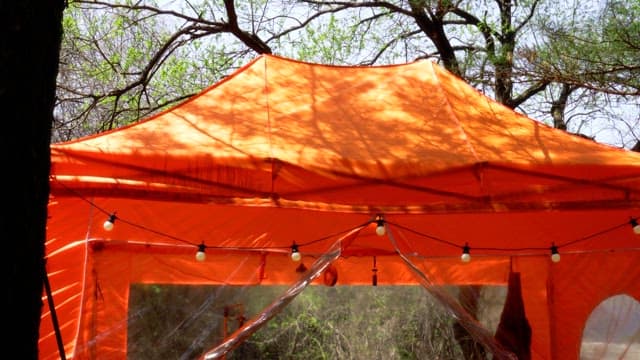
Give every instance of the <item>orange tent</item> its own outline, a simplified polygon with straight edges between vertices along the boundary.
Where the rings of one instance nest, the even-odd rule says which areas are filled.
[[[304,258],[316,258],[340,240],[340,257],[333,263],[340,284],[371,284],[371,263],[376,256],[379,284],[416,284],[416,276],[397,255],[410,254],[420,271],[435,284],[506,284],[511,272],[520,272],[525,311],[532,330],[531,350],[533,359],[577,359],[583,327],[592,309],[609,296],[626,293],[640,300],[640,239],[632,230],[633,220],[640,215],[640,154],[613,148],[548,127],[496,103],[432,62],[422,61],[401,65],[370,67],[346,67],[311,64],[265,55],[257,58],[227,78],[180,105],[131,126],[69,142],[52,145],[52,166],[47,249],[47,266],[62,342],[68,358],[125,357],[127,300],[131,283],[220,284],[290,284],[298,278],[288,257],[294,243]],[[42,359],[59,357],[50,309],[44,306],[40,343]],[[199,247],[207,253],[205,262],[196,262],[193,257]],[[473,260],[466,263],[459,261],[466,244]],[[111,214],[116,222],[111,232],[102,227]],[[388,229],[384,237],[374,234],[379,221]],[[561,256],[561,262],[550,261],[552,246]]]

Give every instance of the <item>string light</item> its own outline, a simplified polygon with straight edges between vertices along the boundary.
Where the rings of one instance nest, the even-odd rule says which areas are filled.
[[[559,262],[561,258],[559,253],[558,251],[558,247],[554,244],[553,244],[550,249],[551,253],[551,261],[555,263],[557,263]]]
[[[631,226],[634,233],[640,236],[640,225],[638,217],[631,217],[628,221],[614,225],[591,234],[569,241],[563,242],[561,246],[571,245],[586,241],[618,229],[624,226]],[[112,231],[116,220],[124,221],[129,225],[152,233],[158,235],[195,246],[195,243],[185,239],[146,227],[142,225],[120,219],[114,211],[103,224],[103,228],[107,231]],[[460,246],[451,241],[423,233],[396,223],[392,224],[399,228],[432,240],[438,242],[459,248]],[[478,250],[503,251],[512,251],[533,250],[537,251],[545,249],[544,247],[516,248],[501,248],[497,247],[487,248],[480,247],[473,249]],[[386,230],[385,225],[387,222],[380,213],[376,218],[376,234],[382,236],[386,234]],[[306,245],[326,240],[338,234],[358,228],[364,227],[371,223],[371,219],[365,223],[350,229],[333,234],[328,235],[305,243]],[[72,189],[66,188],[71,192],[75,193],[77,197],[85,201],[95,208],[107,214],[107,211]],[[551,250],[551,260],[554,262],[560,262],[560,254],[557,247],[554,243],[550,248],[545,248]],[[300,261],[302,257],[298,250],[298,245],[294,244],[291,248],[291,258],[295,261]],[[465,262],[465,249],[469,245],[464,245],[461,260]],[[200,244],[197,249],[206,248],[205,244]],[[205,255],[198,255],[200,251],[195,255],[198,257]],[[61,186],[66,187],[62,182]]]
[[[103,223],[103,227],[106,231],[110,231],[113,230],[115,221],[116,221],[116,217],[115,213],[112,213],[107,220]]]
[[[386,232],[385,227],[385,222],[381,215],[379,215],[376,221],[377,226],[376,227],[376,234],[379,236],[384,236]]]
[[[206,257],[206,255],[205,251],[206,247],[204,243],[202,243],[198,245],[198,250],[195,256],[196,260],[200,262],[201,262],[205,261]]]
[[[631,218],[629,222],[632,227],[633,231],[636,235],[640,235],[640,225],[637,220],[638,219],[632,218]]]
[[[471,258],[470,253],[470,248],[467,243],[465,243],[461,256],[461,261],[465,263],[466,263],[470,262]]]
[[[292,246],[291,247],[291,259],[296,262],[300,261],[302,257],[300,252],[299,251],[298,245],[294,242]]]
[[[631,217],[630,220],[609,227],[582,237],[568,241],[563,242],[561,246],[565,246],[572,245],[589,240],[618,229],[624,226],[631,226],[635,234],[640,235],[640,224],[637,217]],[[129,225],[154,234],[195,246],[193,242],[176,236],[152,229],[142,225],[120,219],[114,212],[109,217],[103,224],[105,230],[110,231],[113,229],[115,220],[125,221]],[[440,243],[459,248],[460,246],[453,242],[442,238],[423,233],[397,223],[391,223],[396,227]],[[521,251],[526,250],[539,251],[550,248],[540,247],[519,248],[485,247],[474,247],[475,250],[506,251]],[[335,236],[354,229],[364,227],[370,224],[371,220],[368,221],[355,227],[306,242],[304,245],[320,242]],[[73,189],[69,188],[63,183],[58,183],[81,199],[85,201],[95,208],[102,212],[107,213],[107,211],[96,204]],[[378,214],[376,220],[376,233],[381,236],[385,234],[385,224],[390,222],[383,219],[382,215]],[[226,247],[215,247],[223,249]]]

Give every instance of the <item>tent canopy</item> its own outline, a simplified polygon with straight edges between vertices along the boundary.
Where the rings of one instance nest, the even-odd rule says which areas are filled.
[[[606,297],[623,292],[640,299],[638,260],[640,239],[631,231],[630,220],[640,215],[640,154],[611,147],[543,125],[499,104],[432,62],[420,61],[402,65],[367,67],[328,66],[263,55],[184,103],[131,126],[52,146],[52,167],[47,250],[47,264],[67,353],[79,356],[94,352],[126,351],[126,334],[96,339],[96,331],[113,329],[115,319],[126,319],[126,297],[131,283],[252,284],[292,283],[298,276],[288,256],[294,243],[306,259],[316,259],[340,239],[341,256],[335,263],[339,284],[371,284],[371,259],[376,256],[380,284],[416,284],[416,280],[397,255],[412,254],[435,284],[506,284],[510,273],[520,272],[527,318],[532,325],[532,357],[577,359],[582,328],[591,310]],[[44,312],[41,343],[43,358],[57,357],[49,311]],[[395,243],[375,234],[376,220],[383,220]],[[201,244],[208,254],[205,264],[195,262],[193,256]],[[113,231],[104,231],[102,224],[111,213],[117,216]],[[549,261],[551,247],[555,245],[563,256],[560,264]],[[474,260],[463,264],[458,258],[467,244]],[[87,296],[99,286],[102,298]]]

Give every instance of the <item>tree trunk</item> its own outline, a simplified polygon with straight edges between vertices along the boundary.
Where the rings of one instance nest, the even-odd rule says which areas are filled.
[[[5,1],[0,4],[0,107],[2,111],[3,128],[0,134],[0,152],[5,176],[3,180],[2,213],[0,217],[0,238],[3,244],[5,282],[4,311],[5,343],[15,359],[37,359],[40,319],[42,304],[44,264],[44,247],[49,189],[50,151],[50,137],[54,105],[59,52],[62,33],[62,16],[65,0],[21,0],[17,1]]]
[[[558,98],[553,100],[552,105],[550,111],[553,121],[554,128],[563,130],[567,131],[567,125],[564,116],[569,97],[576,88],[568,84],[563,84],[560,94]]]

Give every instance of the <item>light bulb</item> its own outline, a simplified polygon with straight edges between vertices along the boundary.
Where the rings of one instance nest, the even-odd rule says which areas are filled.
[[[300,261],[302,257],[300,251],[299,253],[298,245],[297,245],[294,243],[291,247],[291,259],[296,262]]]
[[[103,223],[103,227],[106,231],[110,231],[113,230],[116,218],[115,214],[111,214],[107,220]]]
[[[296,262],[300,261],[301,260],[301,256],[300,252],[295,251],[297,252],[291,252],[291,259]]]
[[[106,220],[103,224],[103,228],[107,231],[111,231],[112,230],[114,226],[113,222]]]
[[[465,263],[470,262],[471,258],[470,253],[470,249],[468,245],[465,245],[463,248],[463,252],[461,256],[461,261]]]
[[[558,251],[557,246],[553,245],[552,244],[551,251],[551,261],[555,263],[557,263],[560,261],[561,257]]]
[[[204,243],[203,243],[198,246],[198,250],[195,256],[196,260],[200,262],[202,262],[206,260],[205,246]]]
[[[195,256],[197,261],[202,262],[206,260],[206,253],[202,251],[198,251]]]
[[[384,236],[386,232],[385,230],[385,226],[384,221],[385,220],[379,219],[376,221],[377,225],[376,230],[376,234],[379,236]]]

